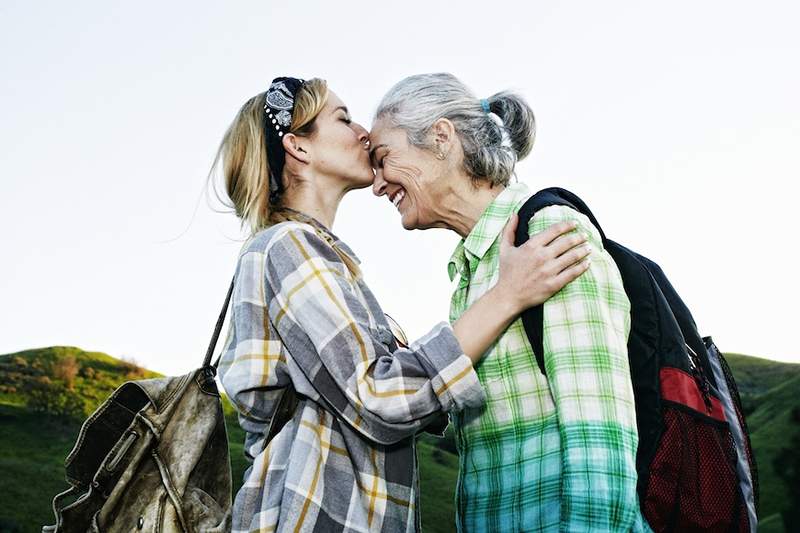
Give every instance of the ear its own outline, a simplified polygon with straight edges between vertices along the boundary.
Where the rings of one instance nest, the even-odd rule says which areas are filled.
[[[282,138],[282,145],[287,155],[301,162],[306,164],[310,162],[310,148],[308,140],[304,137],[298,136],[292,133],[287,133]]]
[[[432,125],[431,129],[434,145],[443,152],[445,153],[449,152],[455,138],[455,129],[453,124],[448,118],[440,118]]]

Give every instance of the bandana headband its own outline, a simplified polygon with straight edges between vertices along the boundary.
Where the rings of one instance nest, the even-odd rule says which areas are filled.
[[[282,144],[282,136],[290,131],[294,108],[296,95],[305,82],[304,80],[290,77],[279,77],[274,79],[266,93],[264,106],[265,114],[265,134],[268,162],[270,170],[270,198],[272,202],[283,192],[282,173],[285,163],[285,151]]]

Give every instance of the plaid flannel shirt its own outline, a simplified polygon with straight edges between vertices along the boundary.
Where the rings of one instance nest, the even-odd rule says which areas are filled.
[[[617,266],[604,249],[598,231],[584,215],[563,206],[552,206],[539,211],[529,223],[529,234],[539,233],[555,222],[573,220],[579,223],[577,230],[586,234],[593,249],[591,269],[562,289],[544,304],[544,357],[547,378],[541,373],[520,319],[516,320],[494,344],[476,369],[487,398],[486,406],[465,409],[454,416],[460,465],[456,498],[458,531],[516,532],[523,531],[649,531],[640,510],[636,490],[636,453],[638,440],[634,401],[627,356],[627,340],[630,328],[629,304]],[[531,194],[525,184],[511,184],[487,208],[467,238],[459,243],[448,266],[450,278],[461,277],[451,300],[451,321],[455,321],[470,305],[496,283],[498,276],[499,236],[509,218]]]
[[[363,280],[354,278],[340,254],[345,253],[358,264],[353,252],[318,222],[304,216],[302,221],[282,222],[258,233],[245,244],[239,258],[235,277],[230,328],[219,367],[221,383],[238,411],[240,424],[246,432],[245,454],[252,463],[245,475],[244,484],[234,499],[232,532],[269,531],[379,532],[413,531],[419,528],[418,479],[413,435],[444,411],[479,405],[484,397],[470,360],[463,352],[446,321],[406,349],[398,349],[383,312]],[[292,418],[265,449],[264,436],[282,391],[291,381],[301,400]]]

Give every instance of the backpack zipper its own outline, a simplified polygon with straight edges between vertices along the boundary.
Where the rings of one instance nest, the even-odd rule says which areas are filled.
[[[710,396],[710,384],[702,368],[699,364],[699,358],[696,352],[686,342],[685,345],[688,351],[690,367],[694,378],[701,392],[708,413],[711,413],[713,409]]]

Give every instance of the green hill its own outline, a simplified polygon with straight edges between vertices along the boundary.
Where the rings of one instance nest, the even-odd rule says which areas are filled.
[[[72,448],[82,420],[118,386],[125,381],[160,376],[129,360],[121,360],[100,352],[87,352],[74,347],[52,347],[0,355],[0,470],[4,473],[0,478],[0,533],[38,531],[42,525],[52,522],[51,497],[65,488],[63,460]],[[775,472],[773,462],[779,452],[800,429],[790,419],[792,409],[800,407],[800,365],[776,362],[737,354],[727,356],[747,406],[749,426],[761,477],[761,530],[766,532],[783,531],[779,511],[787,501],[787,488]],[[454,507],[453,495],[458,465],[450,432],[444,440],[426,436],[420,439],[419,452],[424,532],[453,531]],[[237,422],[234,410],[227,399],[222,397],[228,430],[235,490],[241,485],[242,475],[247,465],[243,452],[244,435]],[[36,483],[19,483],[32,478]]]
[[[53,514],[50,506],[52,497],[66,488],[63,462],[73,446],[82,421],[117,387],[127,380],[160,377],[158,373],[141,368],[135,361],[121,360],[100,352],[87,352],[75,347],[49,347],[8,354],[0,355],[0,464],[0,495],[0,533],[39,531],[42,525],[53,523]],[[422,484],[425,530],[438,531],[433,524],[444,525],[439,531],[449,531],[455,511],[452,496],[457,470],[456,456],[438,449],[428,442],[420,442],[419,457],[421,464],[430,466],[423,468]],[[229,440],[234,491],[238,491],[248,464],[243,451],[244,433],[237,422],[234,408],[223,394],[223,403]],[[51,414],[43,408],[65,411],[62,403],[29,406],[31,388],[40,393],[43,378],[46,385],[45,392],[51,395],[85,399],[73,413]],[[36,479],[36,484],[18,482],[27,479]],[[67,387],[70,380],[72,388]]]
[[[795,376],[800,376],[800,364],[779,362],[752,356],[731,353],[724,356],[735,373],[736,381],[740,394],[764,394],[774,387]]]
[[[790,419],[792,410],[800,408],[800,374],[776,386],[758,398],[756,409],[747,419],[751,434],[751,442],[756,454],[761,484],[761,500],[760,513],[765,518],[779,512],[786,502],[788,487],[776,474],[774,461],[779,451],[787,447],[792,439],[800,432],[800,427]]]

